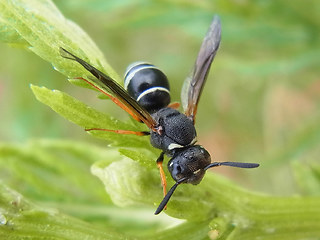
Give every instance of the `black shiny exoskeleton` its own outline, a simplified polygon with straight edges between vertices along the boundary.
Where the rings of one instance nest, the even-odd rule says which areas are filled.
[[[150,113],[155,112],[167,106],[170,102],[170,89],[168,80],[165,74],[160,70],[153,65],[148,63],[139,62],[133,64],[129,66],[124,79],[124,86],[128,93],[132,97],[143,107]]]
[[[202,179],[205,173],[205,168],[211,163],[211,159],[209,154],[202,146],[198,145],[193,145],[185,149],[176,151],[171,159],[168,163],[168,168],[171,175],[176,182],[177,182],[186,177],[186,183],[190,183],[195,185],[199,183]]]
[[[151,64],[145,63],[138,63],[130,65],[125,76],[125,89],[121,87],[118,83],[111,78],[81,59],[62,48],[60,50],[62,57],[76,61],[88,70],[96,79],[84,80],[97,89],[108,96],[117,104],[131,115],[135,119],[144,123],[149,127],[150,132],[138,132],[123,130],[115,130],[92,128],[85,130],[98,130],[114,132],[124,134],[150,135],[150,141],[153,146],[162,150],[161,154],[157,160],[157,164],[160,170],[160,174],[165,196],[154,214],[159,214],[164,208],[178,185],[182,183],[198,184],[202,179],[207,169],[223,165],[242,168],[256,168],[260,164],[252,163],[226,162],[211,162],[210,154],[201,146],[196,144],[195,118],[197,111],[198,102],[212,62],[220,45],[221,35],[221,29],[219,17],[214,17],[207,34],[203,41],[191,76],[186,79],[181,93],[181,97],[184,113],[181,113],[169,105],[170,101],[169,83],[166,76],[157,68]],[[168,163],[168,169],[172,177],[176,182],[166,194],[166,181],[162,167],[164,153],[171,158]]]
[[[193,124],[192,120],[187,117],[183,114],[176,110],[171,108],[164,108],[151,115],[158,124],[159,131],[155,132],[151,130],[151,136],[150,140],[151,144],[155,147],[163,150],[167,154],[171,156],[175,153],[176,149],[180,149],[190,145],[193,145],[196,141],[196,131]]]

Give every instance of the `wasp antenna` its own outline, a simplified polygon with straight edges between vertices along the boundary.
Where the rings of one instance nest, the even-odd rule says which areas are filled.
[[[164,209],[171,197],[173,193],[179,184],[183,183],[186,179],[187,178],[183,178],[181,179],[174,184],[163,199],[159,205],[157,209],[154,214],[157,215]]]
[[[234,162],[215,162],[208,165],[208,166],[203,169],[206,170],[213,167],[222,166],[228,166],[242,168],[255,168],[259,167],[259,164],[255,163],[250,163]]]
[[[171,188],[164,198],[163,199],[159,205],[157,209],[154,214],[157,215],[162,211],[167,204],[173,193],[179,184],[177,183],[175,183]]]

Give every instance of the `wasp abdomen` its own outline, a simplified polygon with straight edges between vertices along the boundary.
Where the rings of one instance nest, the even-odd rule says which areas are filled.
[[[129,95],[139,102],[139,104],[145,108],[148,112],[152,113],[166,107],[170,102],[170,89],[168,80],[166,76],[163,72],[153,65],[148,63],[139,62],[130,64],[125,75],[124,84],[125,89],[128,91]]]

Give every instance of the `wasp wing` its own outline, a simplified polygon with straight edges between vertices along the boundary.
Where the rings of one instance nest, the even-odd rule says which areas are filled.
[[[185,115],[189,117],[194,121],[197,110],[197,107],[203,87],[209,72],[211,64],[216,54],[220,44],[221,36],[221,26],[219,17],[215,16],[205,37],[202,44],[191,76],[186,79],[183,86],[181,94],[181,99]]]
[[[124,88],[120,86],[117,82],[107,75],[103,73],[86,62],[68,51],[60,47],[60,53],[62,57],[75,61],[79,63],[93,75],[96,79],[89,78],[92,80],[102,89],[112,93],[116,98],[132,112],[143,122],[151,129],[154,130],[156,126],[156,122],[148,112],[134,99],[130,96]],[[99,84],[98,80],[105,85]]]

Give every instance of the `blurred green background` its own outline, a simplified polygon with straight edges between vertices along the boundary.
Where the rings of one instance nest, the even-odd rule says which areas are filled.
[[[261,164],[259,171],[242,171],[231,169],[218,169],[236,181],[258,191],[279,195],[303,194],[308,195],[320,194],[319,187],[313,179],[314,168],[319,170],[320,140],[319,104],[320,100],[320,2],[315,0],[299,1],[282,0],[276,1],[260,0],[254,1],[238,0],[230,1],[180,0],[176,1],[120,0],[77,0],[61,1],[56,0],[55,3],[65,16],[75,22],[87,32],[105,54],[107,60],[119,74],[124,74],[127,65],[134,61],[145,60],[156,65],[166,73],[170,81],[173,101],[179,101],[181,87],[185,78],[191,71],[203,38],[214,14],[220,15],[222,26],[222,43],[213,65],[201,99],[197,119],[198,139],[211,153],[215,161],[242,161],[257,162]],[[0,107],[1,123],[0,140],[4,142],[23,142],[35,138],[66,139],[93,142],[102,146],[108,146],[105,142],[99,141],[86,134],[82,129],[62,118],[46,106],[36,100],[29,87],[30,83],[66,92],[104,112],[112,113],[116,118],[127,119],[128,115],[109,102],[98,100],[94,92],[72,85],[48,63],[32,53],[19,48],[11,48],[1,42],[0,47]]]

